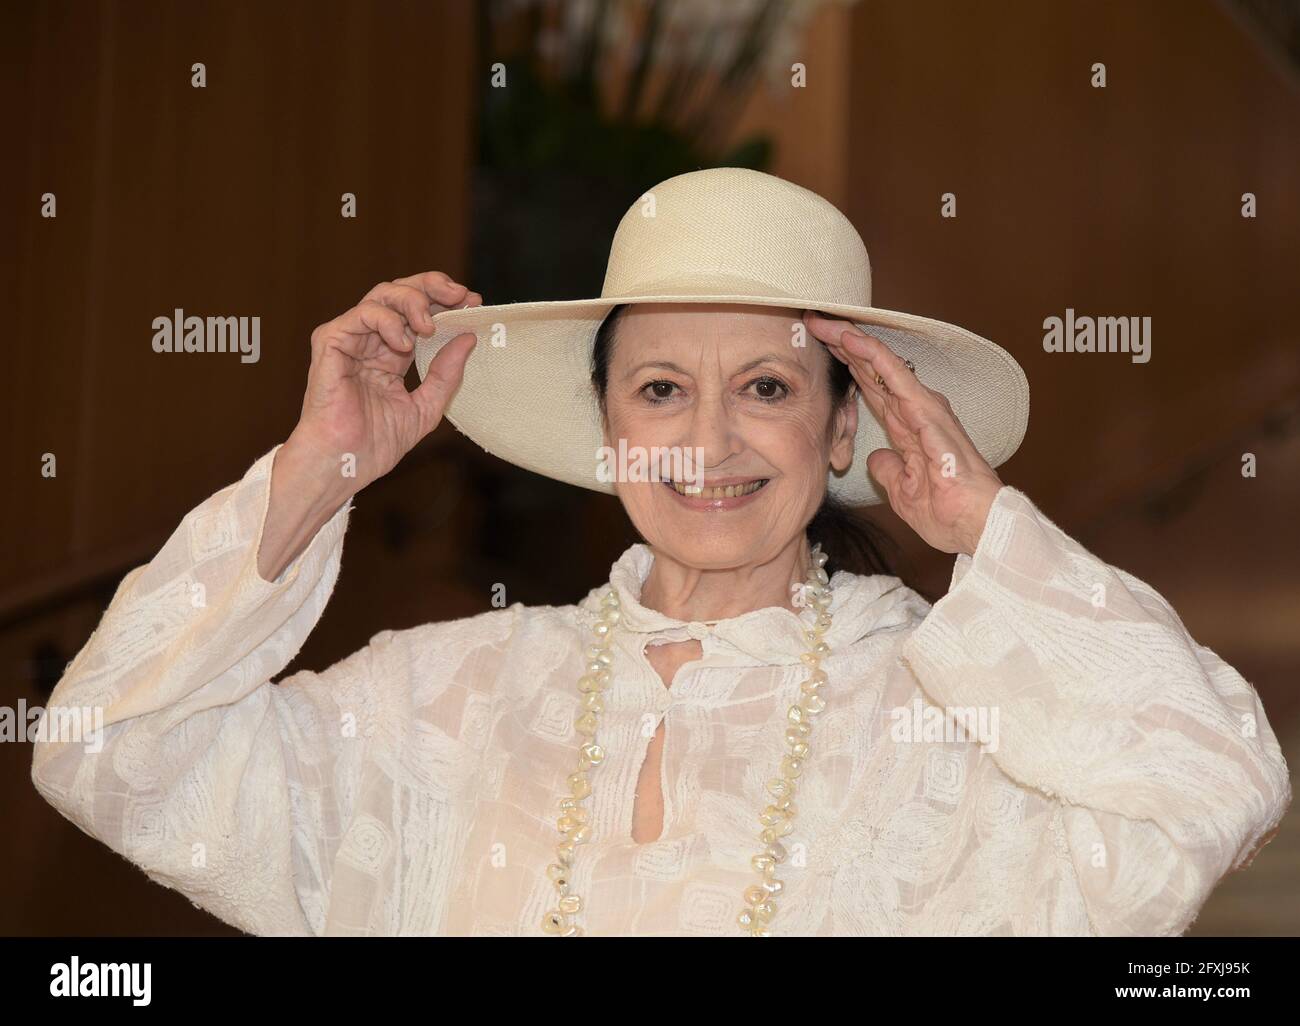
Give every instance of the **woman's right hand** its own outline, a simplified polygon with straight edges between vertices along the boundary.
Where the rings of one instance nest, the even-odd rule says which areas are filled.
[[[445,407],[461,380],[464,365],[477,340],[471,332],[457,337],[440,350],[418,388],[408,392],[404,380],[414,357],[415,336],[433,334],[433,312],[481,304],[482,298],[437,270],[378,284],[356,306],[312,331],[312,357],[301,415],[288,443],[315,454],[341,477],[355,469],[355,477],[344,477],[353,493],[385,474],[440,422]]]
[[[414,358],[415,336],[433,334],[432,314],[442,310],[482,304],[482,297],[440,272],[433,271],[376,285],[357,306],[313,330],[311,366],[299,421],[274,459],[270,500],[257,564],[263,579],[274,580],[348,498],[387,472],[441,421],[444,409],[462,380],[464,365],[478,338],[471,332],[458,335],[439,350],[418,388],[408,392],[404,380]]]

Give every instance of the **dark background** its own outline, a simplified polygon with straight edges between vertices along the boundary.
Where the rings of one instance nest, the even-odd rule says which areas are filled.
[[[0,506],[0,703],[42,704],[127,570],[149,559],[184,514],[290,432],[300,405],[311,329],[353,305],[380,279],[441,269],[497,302],[599,295],[612,228],[642,190],[677,172],[720,164],[757,166],[819,191],[852,218],[871,252],[876,303],[961,324],[1009,349],[1031,381],[1031,422],[1022,450],[998,471],[1088,549],[1158,588],[1190,630],[1255,684],[1292,765],[1300,764],[1300,433],[1300,289],[1300,9],[1292,2],[866,0],[818,6],[803,25],[787,23],[790,4],[737,5],[754,16],[683,37],[711,39],[720,60],[713,75],[674,58],[664,36],[668,4],[642,0],[603,4],[352,3],[320,0],[270,3],[7,3],[0,12],[0,86],[6,158],[0,165],[0,287],[8,336],[3,384],[5,501]],[[511,602],[563,604],[584,596],[634,537],[616,499],[550,481],[493,459],[445,423],[392,473],[357,497],[338,586],[319,626],[289,670],[327,667],[381,630],[479,613],[501,581]],[[30,746],[0,744],[0,934],[233,934],[64,820],[29,785]],[[1247,871],[1224,880],[1192,933],[1300,934],[1300,813]],[[178,307],[191,314],[261,316],[262,356],[154,354],[151,320]],[[1151,316],[1153,356],[1044,353],[1042,320],[1070,308],[1091,316]],[[946,589],[952,558],[929,550],[886,509],[872,514],[902,545],[901,575],[933,599]],[[488,88],[495,61],[509,69],[509,89]],[[790,88],[790,62],[806,64],[807,88]],[[941,194],[956,194],[958,217],[939,217]],[[340,217],[342,193],[357,195],[358,217]],[[58,217],[40,217],[42,194],[56,194]],[[56,454],[58,477],[41,477],[42,454]],[[1242,478],[1243,453],[1256,454],[1258,477]],[[1243,192],[1257,197],[1257,217],[1241,217]],[[1093,63],[1106,64],[1106,89],[1091,86]],[[191,86],[192,63],[206,65],[206,88]]]

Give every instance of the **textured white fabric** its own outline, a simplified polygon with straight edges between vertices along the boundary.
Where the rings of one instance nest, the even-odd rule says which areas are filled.
[[[577,605],[499,608],[470,618],[375,634],[368,646],[320,673],[304,671],[272,684],[315,625],[337,578],[349,506],[342,508],[275,584],[261,580],[255,567],[275,449],[189,514],[151,562],[126,576],[98,628],[52,694],[50,707],[102,706],[106,728],[99,754],[73,741],[38,740],[31,775],[41,794],[73,823],[221,919],[256,934],[536,934],[555,894],[545,874],[557,840],[554,804],[576,759],[576,683],[604,585]],[[893,577],[834,574],[828,707],[815,719],[773,934],[1179,934],[1189,925],[1220,876],[1244,862],[1292,797],[1286,764],[1252,686],[1189,635],[1172,609],[1145,583],[1096,559],[1056,527],[1015,487],[999,491],[975,557],[958,556],[951,591],[932,607]],[[805,676],[801,631],[813,614],[768,607],[708,627],[670,619],[637,602],[653,554],[634,544],[611,569],[625,612],[598,737],[609,756],[592,774],[594,842],[579,847],[572,881],[588,906],[580,918],[588,934],[736,935],[743,890],[752,883],[763,788],[784,753],[785,714]],[[900,738],[893,709],[915,714],[934,705],[998,709],[998,744]],[[631,841],[632,797],[646,749],[661,718],[667,722],[663,755],[664,835],[652,844]],[[669,690],[643,655],[648,643],[698,637],[704,657],[682,667]]]

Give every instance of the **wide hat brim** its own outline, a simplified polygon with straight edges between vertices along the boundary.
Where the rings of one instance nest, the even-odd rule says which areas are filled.
[[[787,296],[732,294],[662,295],[519,303],[446,310],[434,315],[435,334],[416,338],[415,361],[421,380],[440,347],[464,332],[474,332],[480,339],[465,365],[463,379],[443,416],[486,451],[513,464],[557,480],[613,495],[617,487],[599,479],[597,453],[605,443],[591,375],[591,355],[595,336],[604,317],[618,304],[711,303],[813,309],[853,322],[880,339],[898,356],[911,360],[920,381],[948,398],[955,414],[985,460],[996,468],[1018,449],[1028,425],[1029,391],[1025,374],[1015,359],[997,344],[955,325],[911,314],[872,307],[830,304]],[[878,449],[892,447],[886,431],[863,401],[852,463],[843,474],[828,473],[828,492],[852,507],[884,503],[888,498],[866,468],[866,456]]]

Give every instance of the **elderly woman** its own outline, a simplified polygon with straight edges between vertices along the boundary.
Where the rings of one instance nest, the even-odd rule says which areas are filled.
[[[482,307],[481,297],[436,271],[379,285],[356,307],[315,331],[302,417],[288,439],[189,514],[151,563],[132,572],[51,697],[50,708],[103,710],[98,746],[46,735],[36,743],[32,776],[41,793],[75,824],[222,919],[256,934],[1180,934],[1224,874],[1247,864],[1290,804],[1287,767],[1252,686],[1188,634],[1172,608],[1146,584],[1090,555],[993,470],[1018,447],[1028,419],[1024,374],[1005,351],[952,325],[872,307],[866,248],[837,209],[804,189],[760,173],[726,168],[671,178],[641,199],[620,224],[600,300]],[[273,682],[315,625],[336,581],[351,496],[390,470],[444,415],[502,458],[580,486],[616,492],[642,538],[613,564],[609,579],[576,605],[497,608],[469,618],[380,634],[334,667]],[[930,545],[957,556],[950,592],[935,604],[810,536],[819,511],[883,500]],[[624,457],[630,453],[673,455],[645,477]],[[410,392],[402,379],[414,360],[424,380]]]

